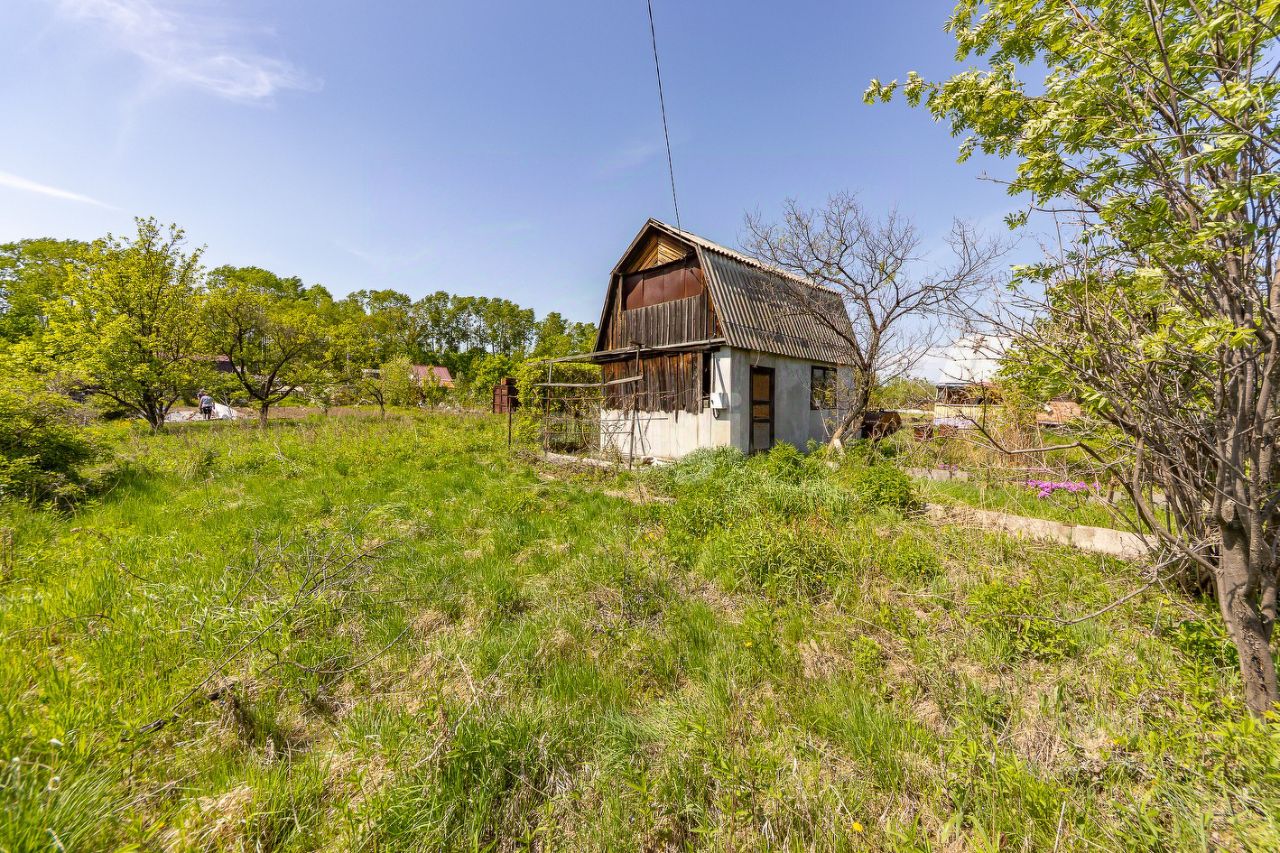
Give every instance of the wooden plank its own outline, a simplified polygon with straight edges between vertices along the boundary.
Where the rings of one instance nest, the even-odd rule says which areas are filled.
[[[537,383],[536,387],[561,388],[596,388],[642,381],[643,377],[638,375],[599,383]]]

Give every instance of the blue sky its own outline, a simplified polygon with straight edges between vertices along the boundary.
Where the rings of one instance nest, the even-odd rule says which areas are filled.
[[[596,320],[609,269],[647,216],[673,220],[644,0],[550,0],[540,3],[306,0],[5,0],[0,23],[0,241],[36,236],[91,237],[129,231],[135,213],[181,224],[215,264],[257,265],[325,285],[338,295],[360,288],[393,287],[415,296],[436,290],[507,297],[544,313],[556,309],[575,319]],[[915,219],[928,240],[942,238],[954,216],[995,228],[1013,205],[1000,187],[977,179],[982,172],[1007,173],[1007,166],[980,159],[955,164],[956,140],[922,110],[860,102],[868,79],[902,77],[912,68],[934,78],[954,71],[952,40],[942,29],[950,2],[754,2],[654,0],[683,225],[712,239],[736,246],[746,210],[773,213],[789,195],[814,205],[834,190],[854,190],[873,210],[895,206]]]

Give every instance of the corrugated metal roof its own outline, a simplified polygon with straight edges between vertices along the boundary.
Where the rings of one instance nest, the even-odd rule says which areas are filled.
[[[410,370],[412,377],[421,382],[429,377],[434,377],[435,381],[446,387],[453,387],[453,379],[450,372],[447,367],[442,366],[420,365],[411,365]]]
[[[843,300],[836,292],[691,233],[651,218],[642,231],[655,227],[694,246],[705,274],[713,305],[729,346],[808,360],[833,363],[845,361],[841,354],[847,350],[853,331]]]

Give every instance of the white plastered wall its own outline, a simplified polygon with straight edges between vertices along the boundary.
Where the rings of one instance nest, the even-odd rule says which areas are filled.
[[[732,445],[748,453],[750,448],[750,368],[755,367],[772,368],[774,372],[774,443],[786,442],[804,450],[809,441],[825,442],[838,422],[839,411],[834,409],[814,410],[811,406],[811,369],[819,363],[787,357],[735,349],[732,353],[735,399],[732,415],[733,425]],[[839,368],[838,388],[847,388],[852,374],[847,368]]]
[[[679,458],[699,448],[733,446],[746,453],[750,448],[750,367],[773,367],[775,386],[775,443],[788,442],[803,450],[809,441],[826,442],[840,413],[835,410],[812,410],[811,405],[811,372],[814,362],[722,347],[711,354],[712,364],[711,393],[723,395],[729,407],[719,411],[704,406],[700,412],[638,412],[633,430],[625,412],[610,409],[602,412],[602,443],[606,452],[612,450],[626,457],[634,446],[634,456],[667,460]],[[845,367],[839,371],[840,388],[846,388],[852,377]]]

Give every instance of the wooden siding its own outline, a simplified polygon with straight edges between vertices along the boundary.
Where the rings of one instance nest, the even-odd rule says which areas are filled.
[[[644,377],[640,382],[604,387],[604,409],[629,410],[633,404],[638,412],[669,412],[684,411],[695,414],[701,411],[702,401],[701,385],[703,352],[684,352],[640,356],[638,366],[636,358],[603,364],[605,382],[637,375]]]
[[[705,293],[697,296],[662,303],[637,309],[618,311],[606,337],[606,346],[610,349],[622,349],[638,343],[644,346],[665,346],[708,339],[715,336],[715,324]]]
[[[634,260],[626,266],[625,272],[633,272],[669,263],[685,257],[692,253],[691,247],[665,234],[653,233],[644,243],[634,255]]]
[[[673,298],[636,308],[626,309],[623,294],[625,281],[633,276],[615,276],[599,339],[599,349],[610,350],[627,348],[637,343],[643,346],[668,346],[705,340],[720,335],[720,327],[706,289],[702,270],[671,263],[655,274],[661,279],[671,278],[679,287],[664,288],[664,295],[680,294],[684,298]]]

